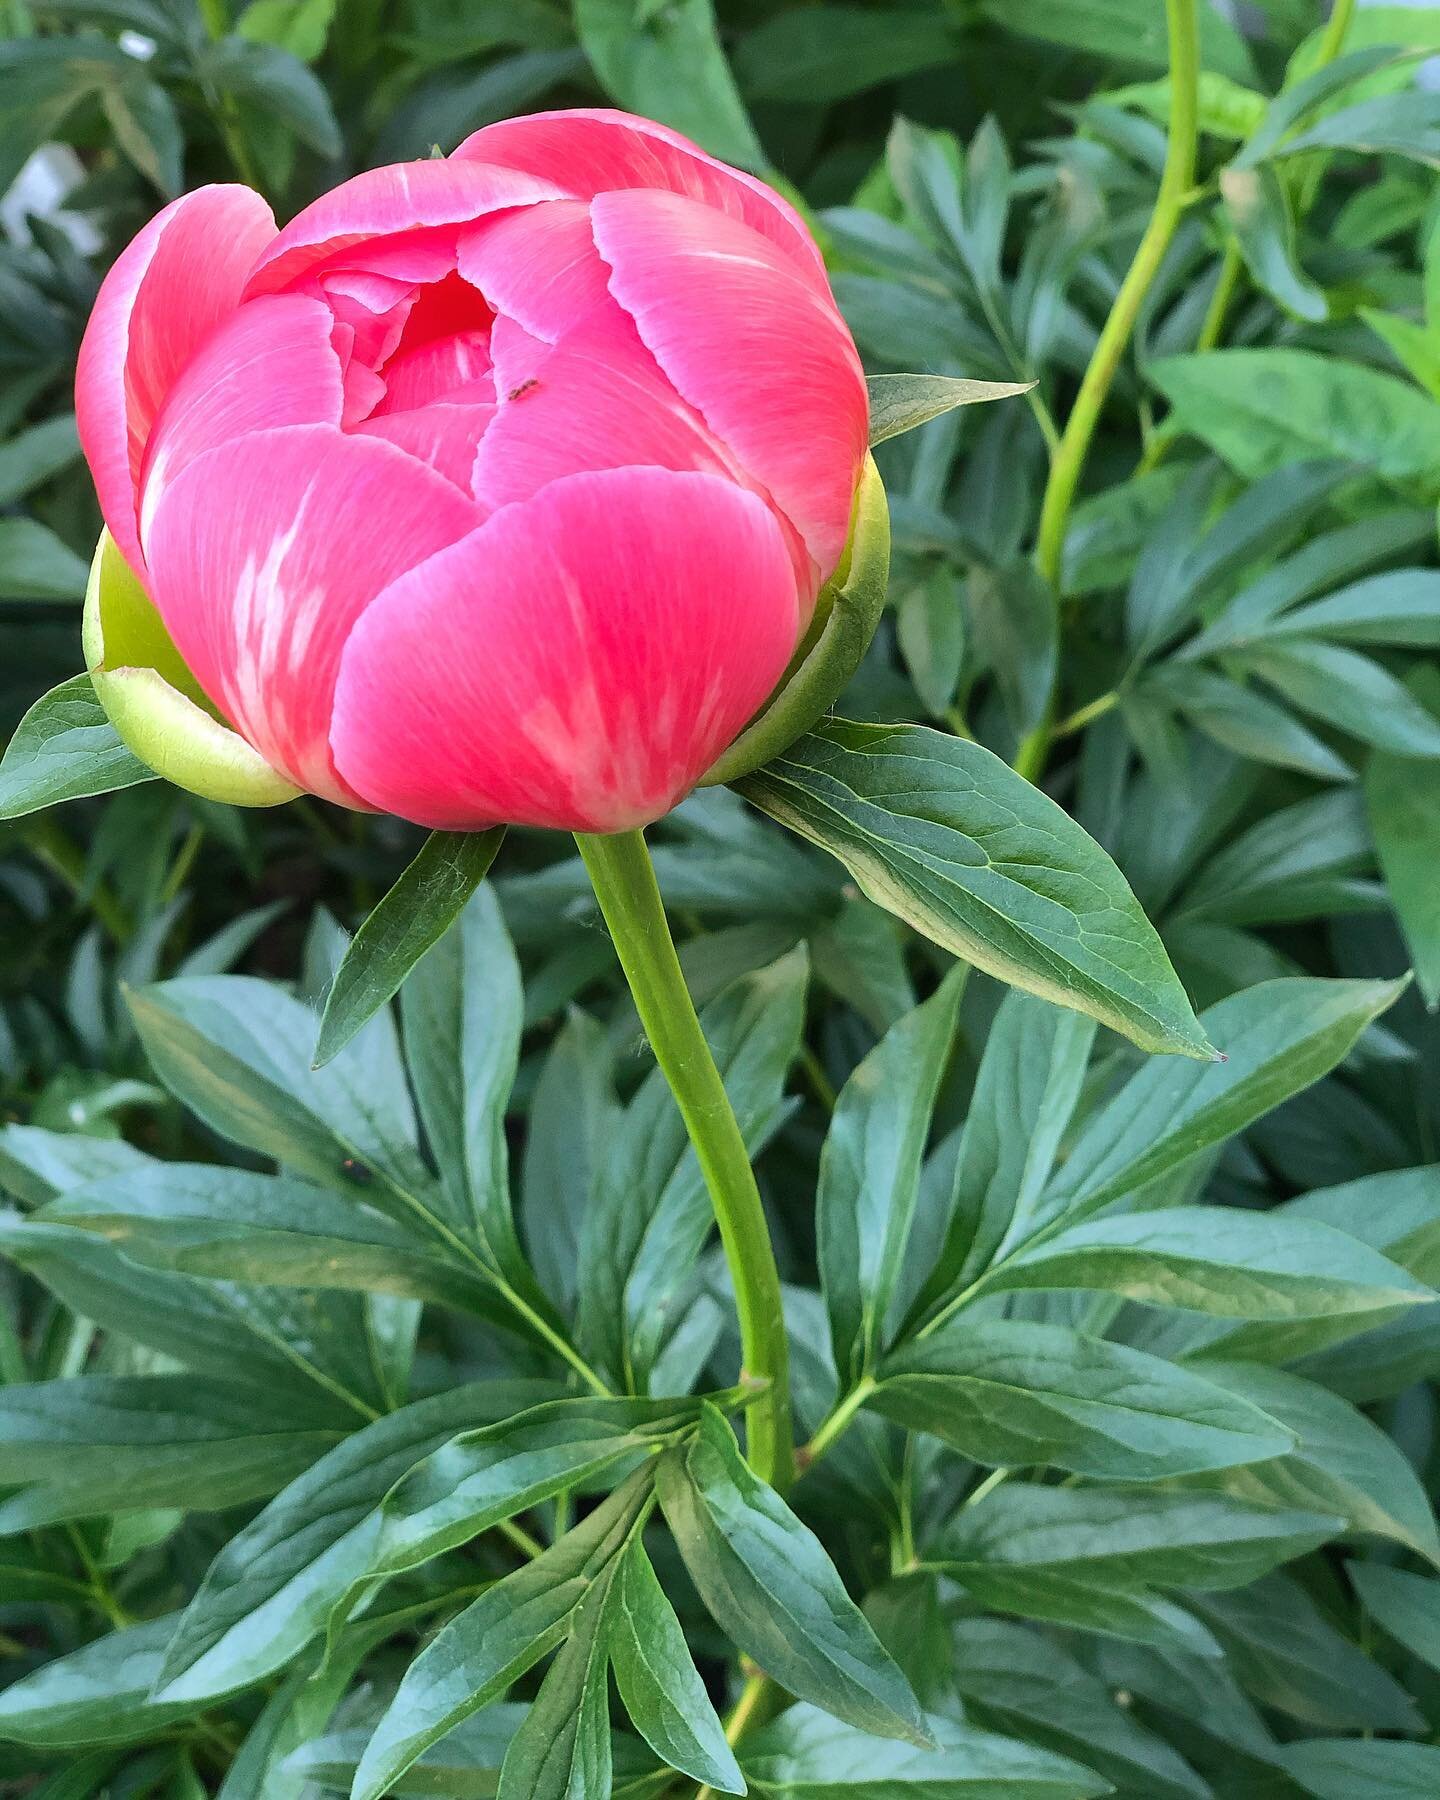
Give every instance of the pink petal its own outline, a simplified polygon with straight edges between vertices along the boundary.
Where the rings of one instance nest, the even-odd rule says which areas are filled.
[[[439,401],[414,411],[388,413],[366,419],[356,430],[382,438],[432,466],[469,496],[476,449],[495,413],[494,405],[473,401],[461,404]]]
[[[430,826],[469,830],[502,821],[589,832],[626,829],[659,817],[683,796],[769,695],[794,650],[800,619],[792,569],[775,518],[758,498],[712,476],[631,469],[571,476],[492,516],[481,528],[396,581],[365,614],[346,645],[336,690],[332,743],[341,777],[372,805]]]
[[[497,164],[556,182],[570,195],[587,201],[602,192],[630,189],[657,189],[683,194],[741,220],[777,246],[816,285],[829,292],[822,257],[800,216],[779,194],[759,180],[712,157],[682,135],[655,122],[610,109],[581,109],[534,114],[486,126],[461,143],[450,158]]]
[[[496,418],[481,444],[474,471],[475,494],[490,508],[528,498],[545,484],[567,474],[635,465],[707,472],[745,483],[744,473],[697,413],[680,400],[637,334],[630,318],[612,305],[601,309],[537,361],[523,386],[498,389],[500,402]]]
[[[530,333],[551,343],[608,297],[608,269],[595,248],[587,205],[578,201],[559,201],[501,213],[461,232],[458,245],[458,267],[466,279],[483,292],[491,307],[515,319]]]
[[[257,263],[246,296],[278,291],[296,282],[308,270],[358,246],[368,246],[364,257],[346,261],[379,272],[401,274],[399,267],[385,265],[369,248],[371,240],[428,227],[465,223],[498,209],[562,196],[553,184],[515,170],[434,159],[383,167],[357,175],[312,203],[285,227]],[[434,279],[440,268],[413,279]]]
[[[385,396],[374,410],[378,416],[397,411],[411,410],[451,395],[488,374],[490,368],[489,329],[482,331],[467,331],[429,342],[408,353],[400,352],[380,372],[385,385]]]
[[[262,199],[247,187],[206,186],[173,202],[148,223],[115,262],[102,284],[80,348],[76,378],[76,408],[80,436],[108,528],[136,572],[144,569],[137,529],[138,479],[151,424],[170,386],[211,329],[237,306],[248,271],[275,234],[273,217]]]
[[[640,335],[680,394],[697,409],[794,523],[825,579],[838,563],[847,537],[853,496],[866,446],[868,405],[862,369],[848,331],[831,301],[797,273],[791,260],[746,225],[681,196],[636,191],[601,194],[591,203],[596,242],[612,270],[610,291],[636,322]]]
[[[490,345],[496,398],[503,398],[512,394],[535,376],[550,354],[551,346],[546,340],[532,335],[506,314],[500,313],[492,326]]]
[[[481,515],[453,484],[387,442],[321,425],[286,427],[235,439],[197,458],[168,487],[150,528],[149,589],[182,656],[208,695],[265,759],[304,788],[343,804],[355,798],[335,772],[327,744],[335,679],[345,638],[369,602],[395,577],[472,529]]]
[[[340,360],[332,343],[333,319],[322,302],[296,296],[269,297],[243,305],[215,329],[178,378],[156,416],[142,469],[140,521],[142,544],[165,489],[196,456],[231,439],[268,428],[311,423],[340,424],[343,400]]]
[[[359,271],[345,270],[325,273],[313,282],[300,283],[299,291],[313,293],[324,301],[338,323],[350,329],[353,352],[364,363],[373,368],[392,354],[399,342],[415,299],[415,285]]]

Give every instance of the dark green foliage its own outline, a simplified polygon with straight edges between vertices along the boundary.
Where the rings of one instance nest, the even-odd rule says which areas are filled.
[[[1440,1031],[1440,566],[1440,226],[1434,9],[1286,0],[1200,6],[1196,179],[1109,385],[1057,562],[1040,574],[1033,553],[1051,459],[1158,191],[1173,103],[1161,0],[14,0],[0,7],[0,191],[34,152],[67,193],[0,238],[0,1473],[0,1796],[44,1800],[319,1800],[344,1793],[592,1800],[746,1792],[776,1800],[1429,1800],[1440,1791]],[[167,789],[122,748],[81,676],[77,606],[98,525],[68,391],[79,333],[103,268],[165,197],[211,180],[249,180],[286,217],[357,168],[428,154],[511,112],[610,103],[655,114],[804,202],[865,359],[895,542],[886,618],[836,712],[732,790],[705,790],[650,833],[683,967],[756,1167],[785,1286],[802,1476],[782,1497],[749,1468],[733,1294],[697,1158],[645,1044],[573,846],[531,831],[461,840],[311,803],[243,815]]]

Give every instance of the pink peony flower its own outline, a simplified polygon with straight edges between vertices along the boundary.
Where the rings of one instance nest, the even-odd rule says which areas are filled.
[[[211,186],[172,203],[124,251],[104,283],[80,353],[76,410],[106,524],[206,699],[285,780],[330,800],[456,830],[513,822],[592,832],[628,829],[664,814],[693,786],[773,692],[843,554],[866,444],[867,400],[860,364],[807,228],[780,196],[661,126],[611,111],[575,111],[522,118],[480,130],[449,158],[376,169],[340,185],[278,232],[264,201],[243,186]]]

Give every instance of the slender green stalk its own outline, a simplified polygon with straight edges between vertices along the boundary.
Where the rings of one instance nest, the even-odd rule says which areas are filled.
[[[1220,343],[1231,307],[1243,281],[1246,268],[1237,239],[1231,234],[1227,239],[1218,277],[1195,346],[1196,353],[1214,349]],[[1355,0],[1335,0],[1313,64],[1305,73],[1313,73],[1333,62],[1343,47],[1355,10]],[[1152,436],[1137,467],[1137,473],[1147,473],[1157,467],[1181,433],[1168,419]],[[1306,196],[1299,212],[1307,211],[1310,196]]]
[[[654,1054],[680,1109],[710,1195],[735,1288],[745,1378],[762,1384],[747,1411],[749,1460],[763,1479],[783,1492],[793,1477],[787,1346],[779,1280],[765,1215],[744,1139],[705,1038],[684,980],[642,831],[604,836],[577,835],[577,842]]]
[[[802,1466],[808,1468],[837,1441],[874,1391],[877,1384],[873,1377],[865,1377],[839,1401],[800,1453]]]
[[[1185,198],[1193,183],[1197,149],[1199,56],[1196,0],[1166,0],[1170,53],[1170,116],[1166,158],[1155,207],[1096,345],[1065,427],[1043,498],[1035,557],[1037,569],[1052,583],[1058,580],[1066,524],[1091,441],[1139,312],[1182,215]]]
[[[1115,708],[1120,699],[1119,689],[1111,689],[1077,709],[1054,726],[1052,736],[1056,738],[1067,736],[1077,732]]]
[[[1196,0],[1166,0],[1170,53],[1170,115],[1166,157],[1155,207],[1093,352],[1052,462],[1043,497],[1034,559],[1036,567],[1052,587],[1058,586],[1066,525],[1097,426],[1142,305],[1174,235],[1193,185],[1198,139],[1199,48]],[[1013,766],[1028,779],[1035,779],[1042,769],[1051,734],[1053,696],[1039,724],[1021,741]]]
[[[1352,21],[1356,6],[1356,0],[1334,0],[1330,16],[1317,53],[1315,68],[1323,68],[1336,59],[1342,49]]]

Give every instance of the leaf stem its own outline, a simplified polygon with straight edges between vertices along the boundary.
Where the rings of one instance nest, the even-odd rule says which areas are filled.
[[[710,1195],[735,1289],[745,1376],[765,1384],[748,1405],[748,1458],[762,1479],[782,1492],[793,1478],[787,1345],[779,1279],[763,1207],[744,1138],[703,1033],[678,960],[642,831],[602,836],[578,834],[576,839],[650,1044],[681,1112]]]
[[[526,1323],[583,1381],[599,1397],[613,1397],[613,1391],[562,1333],[554,1329],[537,1309],[532,1306],[508,1283],[487,1269],[486,1274],[509,1305]]]
[[[1199,46],[1196,0],[1165,0],[1169,37],[1171,101],[1166,156],[1154,209],[1092,353],[1050,469],[1043,497],[1034,556],[1035,566],[1053,589],[1059,584],[1066,526],[1094,434],[1142,305],[1180,221],[1194,178],[1198,139]],[[1042,770],[1051,735],[1053,692],[1042,720],[1021,742],[1013,766],[1028,779],[1034,780]]]
[[[1154,210],[1097,342],[1072,408],[1044,492],[1035,555],[1036,568],[1053,584],[1059,579],[1065,527],[1094,433],[1140,309],[1179,222],[1186,194],[1193,184],[1198,135],[1198,92],[1199,58],[1196,0],[1165,0],[1169,34],[1171,99],[1166,157]]]
[[[1118,689],[1111,689],[1072,712],[1053,727],[1052,736],[1058,738],[1077,732],[1115,708],[1121,697]]]
[[[875,1390],[877,1383],[873,1377],[866,1376],[838,1402],[800,1454],[802,1465],[807,1468],[828,1450],[842,1434]]]
[[[1244,275],[1244,262],[1238,241],[1231,232],[1227,238],[1219,273],[1195,346],[1196,354],[1217,348],[1223,334],[1228,314]],[[1317,49],[1315,61],[1307,73],[1314,73],[1333,62],[1342,49],[1355,9],[1355,0],[1334,0],[1330,16]],[[1155,469],[1181,433],[1168,418],[1152,436],[1137,466],[1137,473],[1144,474]]]

